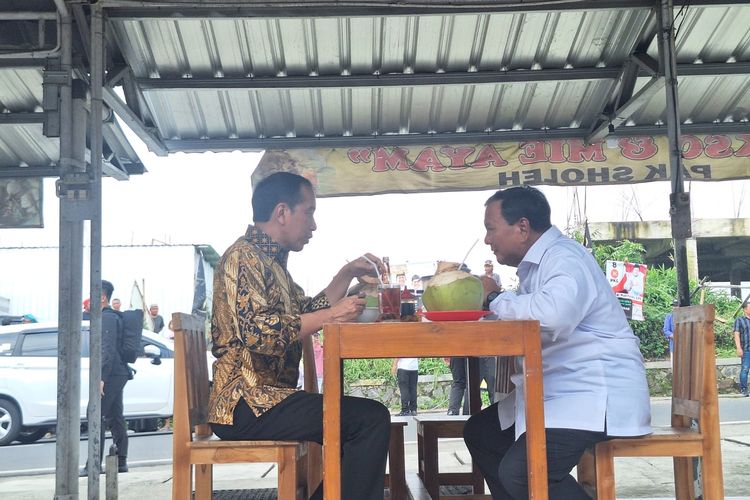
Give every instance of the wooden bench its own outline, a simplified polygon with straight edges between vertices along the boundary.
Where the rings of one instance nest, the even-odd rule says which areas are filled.
[[[463,427],[469,416],[430,415],[414,417],[417,427],[418,475],[432,499],[446,498],[440,496],[440,485],[471,485],[475,494],[480,494],[484,492],[484,483],[483,478],[477,467],[472,465],[472,472],[439,472],[439,458],[438,441],[442,438],[461,438],[463,434]]]
[[[414,417],[417,422],[418,454],[418,475],[422,480],[426,489],[433,498],[452,498],[439,495],[440,485],[471,485],[475,495],[456,496],[456,498],[470,499],[477,495],[481,498],[484,491],[484,485],[483,478],[477,467],[472,464],[472,472],[456,473],[440,473],[438,466],[438,439],[443,438],[462,438],[464,424],[469,416],[452,416],[432,415]],[[513,386],[510,378],[513,372],[513,357],[497,357],[495,387],[487,390],[494,390],[496,398],[505,396],[512,390]],[[469,358],[467,371],[470,384],[468,391],[469,400],[468,405],[472,414],[480,411],[481,403],[479,388],[479,371],[477,358]]]
[[[405,470],[404,429],[407,424],[406,419],[401,417],[392,417],[390,428],[390,436],[388,456],[388,471],[385,476],[385,484],[389,488],[391,500],[408,500]]]
[[[320,481],[320,445],[298,441],[238,441],[220,440],[213,436],[207,421],[209,389],[204,319],[185,314],[173,313],[172,323],[175,334],[175,372],[173,454],[173,500],[185,500],[191,498],[194,465],[195,469],[195,500],[212,499],[213,464],[275,462],[278,468],[278,498],[305,500]],[[317,380],[314,374],[314,360],[311,343],[303,347],[306,365],[311,357],[312,376],[305,375],[305,387],[317,393]]]

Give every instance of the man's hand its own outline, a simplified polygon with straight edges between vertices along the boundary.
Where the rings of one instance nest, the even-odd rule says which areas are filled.
[[[365,255],[354,260],[346,264],[344,268],[351,278],[356,278],[364,275],[375,276],[377,275],[374,268],[373,263],[377,266],[378,271],[381,275],[386,274],[387,271],[382,261],[374,255],[370,253],[366,253]]]
[[[488,295],[493,292],[501,293],[502,289],[495,281],[492,277],[484,275],[480,277],[484,290],[482,303],[486,304]]]
[[[104,396],[104,381],[100,381],[100,395],[103,396]]]
[[[342,322],[350,322],[355,321],[357,317],[361,314],[366,305],[366,301],[364,298],[357,296],[350,296],[342,299],[337,302],[330,308],[331,318],[331,322],[337,323]]]
[[[740,358],[743,357],[744,353],[743,349],[741,347],[737,347],[736,350],[737,354]]]

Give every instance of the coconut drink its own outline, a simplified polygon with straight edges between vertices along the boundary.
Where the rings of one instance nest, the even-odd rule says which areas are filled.
[[[484,292],[481,280],[472,274],[458,270],[460,264],[454,263],[438,262],[437,272],[427,284],[422,297],[423,304],[428,311],[481,310]]]

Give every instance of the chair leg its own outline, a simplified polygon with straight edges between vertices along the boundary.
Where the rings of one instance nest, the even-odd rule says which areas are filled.
[[[431,498],[438,499],[440,486],[439,474],[438,451],[438,438],[437,433],[432,426],[425,426],[423,432],[423,449],[424,473],[423,482]]]
[[[187,460],[180,459],[183,457],[175,457],[173,460],[172,495],[172,500],[183,500],[191,497],[192,485],[192,464],[189,464]]]
[[[213,468],[212,464],[195,464],[195,500],[212,500],[212,479],[213,475],[212,472]]]
[[[701,473],[703,496],[705,500],[719,500],[724,498],[723,472],[722,468],[720,450],[718,453],[714,450],[704,450],[704,455],[701,462]]]
[[[693,500],[695,497],[695,491],[693,465],[693,457],[674,457],[673,460],[674,466],[675,488],[675,495],[677,500]]]
[[[596,499],[596,461],[593,447],[585,451],[576,467],[578,483],[582,486],[587,494],[592,498]]]
[[[595,468],[596,496],[597,500],[615,500],[614,460],[614,456],[612,448],[605,442],[596,445],[594,454],[595,458]]]
[[[406,484],[405,473],[404,440],[404,429],[400,426],[392,426],[390,437],[388,459],[388,484],[392,500],[405,500],[408,496]]]
[[[277,456],[278,478],[278,499],[296,499],[300,498],[297,493],[298,475],[297,448],[286,446],[279,449]]]

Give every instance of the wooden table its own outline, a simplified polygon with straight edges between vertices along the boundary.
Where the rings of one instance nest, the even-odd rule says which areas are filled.
[[[408,357],[434,357],[515,355],[524,356],[524,371],[526,395],[526,414],[529,491],[529,499],[547,500],[547,470],[544,426],[541,351],[538,321],[474,321],[470,322],[417,322],[349,323],[325,325],[323,417],[324,495],[326,500],[341,500],[341,408],[343,359]]]

